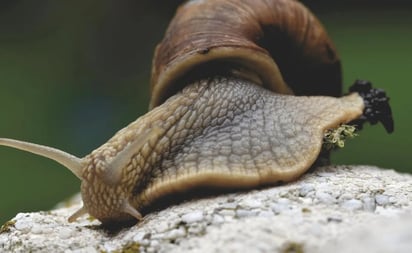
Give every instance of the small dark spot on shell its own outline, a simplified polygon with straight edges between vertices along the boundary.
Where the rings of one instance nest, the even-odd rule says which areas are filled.
[[[204,55],[209,53],[210,52],[210,48],[205,48],[198,51],[199,54],[203,54]]]

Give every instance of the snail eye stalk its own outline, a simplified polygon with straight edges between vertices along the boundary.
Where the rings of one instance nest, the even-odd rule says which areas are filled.
[[[4,138],[0,138],[0,145],[6,146],[14,148],[36,154],[53,160],[59,163],[67,168],[75,175],[82,180],[83,165],[83,159],[74,156],[68,153],[58,149],[42,145],[21,141],[10,139]]]

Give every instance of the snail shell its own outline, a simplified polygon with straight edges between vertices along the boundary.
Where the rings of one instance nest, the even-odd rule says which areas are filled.
[[[340,95],[341,87],[340,63],[334,48],[320,23],[303,5],[293,0],[213,0],[201,1],[192,0],[179,8],[155,54],[153,63],[150,111],[117,133],[103,145],[84,158],[79,158],[56,149],[35,144],[8,139],[0,139],[0,144],[17,148],[45,156],[62,164],[72,171],[81,181],[83,207],[69,218],[71,222],[87,212],[104,223],[118,222],[134,218],[141,220],[141,211],[164,198],[173,199],[178,193],[187,194],[203,187],[216,188],[247,188],[296,179],[312,165],[319,155],[325,130],[360,117],[365,107],[362,97],[356,92],[340,98],[331,97]],[[325,96],[294,96],[299,95],[329,95]]]
[[[157,47],[153,63],[150,108],[155,107],[182,88],[185,82],[178,80],[183,78],[198,76],[200,71],[204,76],[210,76],[212,72],[218,72],[228,68],[239,73],[264,87],[277,93],[303,95],[319,95],[340,96],[342,87],[340,61],[334,46],[323,27],[314,15],[302,4],[293,0],[224,0],[210,0],[206,1],[191,1],[180,7],[170,24],[163,40]]]

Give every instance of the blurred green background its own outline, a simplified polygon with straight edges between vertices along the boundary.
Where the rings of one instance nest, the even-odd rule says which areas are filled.
[[[116,0],[77,0],[73,1],[31,0],[1,0],[0,8],[0,136],[19,139],[56,147],[78,156],[84,156],[102,144],[118,130],[146,112],[148,103],[148,88],[152,54],[177,6],[182,1]],[[396,125],[395,134],[387,135],[381,126],[365,128],[357,139],[347,142],[346,148],[334,154],[333,161],[338,164],[370,164],[412,173],[410,162],[412,138],[409,129],[411,122],[408,110],[412,109],[411,95],[412,87],[412,5],[405,1],[319,1],[304,1],[319,17],[334,40],[342,59],[346,87],[358,78],[371,80],[376,86],[384,88],[390,96]],[[53,161],[5,147],[0,147],[0,223],[5,222],[17,213],[50,209],[56,203],[78,192],[80,183],[69,171]]]

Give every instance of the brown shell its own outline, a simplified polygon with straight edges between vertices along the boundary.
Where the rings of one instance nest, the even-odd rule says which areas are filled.
[[[181,89],[185,83],[176,81],[202,73],[208,73],[222,69],[230,69],[254,80],[257,76],[259,84],[273,91],[280,93],[294,93],[298,95],[322,95],[339,96],[341,91],[341,77],[340,62],[334,46],[317,18],[305,7],[297,1],[291,0],[192,0],[181,6],[169,26],[162,42],[157,46],[153,63],[152,73],[150,109],[155,107]]]

